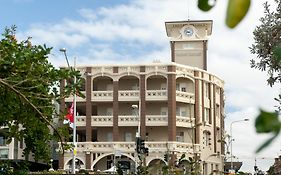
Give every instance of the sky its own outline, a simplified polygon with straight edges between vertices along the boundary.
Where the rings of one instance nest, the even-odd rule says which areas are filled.
[[[227,28],[224,22],[226,13],[227,1],[218,1],[215,7],[210,12],[203,12],[198,9],[195,0],[67,0],[0,0],[0,28],[2,32],[6,26],[17,25],[17,38],[22,41],[31,35],[33,44],[44,44],[53,48],[49,61],[56,66],[66,66],[63,54],[59,52],[59,48],[66,48],[70,63],[75,56],[79,65],[149,63],[157,59],[164,63],[170,61],[170,48],[164,25],[166,21],[199,20],[213,20],[213,32],[208,44],[208,71],[225,80],[225,92],[226,108],[225,129],[229,134],[231,122],[248,118],[250,122],[237,122],[232,125],[233,145],[233,153],[235,160],[244,161],[241,170],[251,172],[256,161],[260,169],[267,170],[273,164],[274,158],[281,154],[281,144],[280,137],[271,145],[259,154],[255,154],[256,148],[267,139],[270,135],[259,135],[255,133],[254,123],[259,109],[272,111],[277,103],[272,99],[280,93],[280,86],[269,87],[266,82],[266,73],[250,68],[250,60],[256,56],[250,54],[249,48],[254,41],[252,33],[260,18],[263,14],[263,0],[257,1],[253,0],[249,12],[244,20],[234,29]],[[269,0],[272,4],[273,0]]]

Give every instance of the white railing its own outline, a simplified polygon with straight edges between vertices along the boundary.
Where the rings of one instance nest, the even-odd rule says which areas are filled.
[[[91,96],[92,101],[113,101],[113,91],[92,91],[92,98]]]
[[[94,126],[113,126],[113,116],[92,116],[91,125]]]
[[[185,102],[188,103],[193,103],[194,105],[195,101],[195,95],[192,93],[184,92],[180,91],[176,91],[176,100],[179,101]]]
[[[118,91],[118,100],[121,101],[128,101],[126,100],[134,101],[138,101],[139,99],[139,90],[120,90],[122,91]]]
[[[146,115],[146,126],[168,126],[168,116],[166,115]],[[113,126],[113,116],[92,116],[91,126]],[[119,115],[118,118],[118,125],[121,126],[138,126],[138,124],[139,118],[135,116],[131,115]],[[195,123],[194,124],[195,119],[193,118],[180,116],[176,116],[176,125],[182,127],[189,127],[187,128],[193,127]],[[86,126],[86,116],[76,116],[76,125],[79,126]]]
[[[167,100],[167,90],[146,90],[146,99],[149,100]]]
[[[78,142],[77,145],[77,149],[78,153],[81,152],[87,152],[85,151],[100,153],[111,153],[115,151],[113,150],[119,150],[122,152],[127,153],[131,153],[135,152],[135,142]],[[200,151],[200,145],[198,144],[187,143],[181,142],[145,142],[145,146],[149,148],[149,152],[159,153],[163,153],[168,151],[173,151],[179,153],[191,153],[189,154],[195,153],[199,153]],[[68,143],[71,144],[71,142]]]
[[[193,118],[188,117],[186,116],[187,117],[180,116],[176,116],[176,126],[184,127],[188,127],[189,128],[194,127],[195,123],[195,119]]]
[[[168,126],[168,116],[166,115],[146,115],[146,126]]]
[[[138,124],[139,118],[135,116],[129,115],[119,115],[118,118],[118,125],[121,126],[138,126]]]
[[[76,126],[86,126],[86,116],[76,116]]]

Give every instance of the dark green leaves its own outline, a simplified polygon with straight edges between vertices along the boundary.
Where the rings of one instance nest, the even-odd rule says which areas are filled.
[[[80,76],[79,72],[73,72],[69,70],[59,70],[49,63],[48,59],[51,49],[44,45],[32,45],[30,39],[22,41],[17,41],[16,36],[16,27],[12,27],[6,29],[0,40],[0,122],[0,126],[6,126],[9,128],[8,139],[15,138],[20,141],[24,140],[26,146],[23,153],[27,156],[33,153],[35,160],[50,160],[50,148],[48,144],[54,139],[61,138],[61,131],[64,129],[57,129],[52,123],[52,119],[54,115],[58,115],[55,110],[54,102],[59,100],[72,93],[74,93],[73,86],[79,89],[79,84],[73,84],[69,91],[62,92],[61,94],[58,93],[59,83],[60,80],[70,78],[77,77],[77,82],[81,84]],[[54,131],[54,136],[50,130],[50,125]]]
[[[215,5],[210,5],[209,2],[209,0],[198,0],[198,8],[202,10],[203,11],[208,11]]]
[[[278,118],[278,113],[276,112],[268,112],[261,110],[259,115],[256,119],[255,124],[257,134],[258,133],[271,133],[273,136],[270,138],[258,148],[256,152],[258,152],[260,151],[267,146],[277,137],[279,133],[281,128],[281,124]]]

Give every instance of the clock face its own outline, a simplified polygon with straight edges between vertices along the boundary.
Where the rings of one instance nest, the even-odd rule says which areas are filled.
[[[189,37],[193,35],[193,33],[194,33],[192,28],[188,27],[189,28],[184,29],[184,34]]]

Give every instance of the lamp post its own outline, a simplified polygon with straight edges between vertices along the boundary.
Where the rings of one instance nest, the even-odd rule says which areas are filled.
[[[230,142],[231,146],[230,144],[231,148],[231,168],[230,168],[233,172],[233,161],[232,157],[233,159],[232,148],[233,137],[232,134],[232,125],[235,123],[249,121],[249,120],[250,119],[246,118],[242,120],[239,120],[231,122],[230,127],[230,140],[231,138]]]
[[[139,139],[140,141],[140,118],[138,105],[133,105],[131,106],[133,110],[135,115],[138,119],[138,129],[136,135],[136,153],[138,148],[138,144],[137,146]],[[136,160],[135,165],[135,170],[137,173],[137,170],[138,164]],[[138,154],[137,152],[136,155]]]
[[[73,111],[74,109],[73,114],[73,143],[74,147],[73,151],[72,168],[72,173],[75,174],[75,167],[76,151],[77,144],[76,141],[76,90],[74,87],[73,99],[74,97],[73,102]],[[71,69],[71,71],[75,71],[76,67],[76,58],[74,58],[74,70],[70,66],[69,62],[67,57],[66,50],[67,49],[63,48],[59,50],[62,52],[63,52],[69,68]],[[74,76],[74,84],[76,84],[76,76]]]

